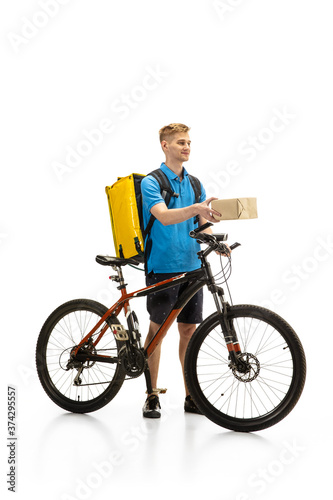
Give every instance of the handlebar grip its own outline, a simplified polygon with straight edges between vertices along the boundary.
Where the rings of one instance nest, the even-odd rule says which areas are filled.
[[[191,237],[195,237],[195,235],[202,231],[203,231],[209,227],[211,227],[213,224],[209,222],[208,222],[193,230],[189,233]]]
[[[241,245],[240,243],[236,242],[234,244],[230,245],[230,249],[232,250],[236,248]]]

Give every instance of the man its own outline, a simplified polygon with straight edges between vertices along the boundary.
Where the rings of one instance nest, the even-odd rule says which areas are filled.
[[[189,128],[185,125],[176,123],[165,126],[159,131],[161,147],[165,155],[165,161],[160,167],[167,177],[174,192],[179,193],[179,197],[172,197],[167,207],[161,195],[159,183],[151,176],[147,176],[142,180],[141,189],[142,193],[144,222],[145,228],[152,213],[156,219],[151,230],[150,237],[152,244],[147,264],[147,273],[146,282],[147,286],[156,283],[185,272],[192,271],[201,267],[197,254],[200,248],[197,242],[189,236],[189,232],[194,228],[194,218],[199,215],[199,226],[208,221],[217,222],[213,215],[221,215],[208,206],[214,198],[206,199],[205,191],[201,183],[201,196],[200,203],[196,203],[193,189],[183,163],[189,160],[191,145],[189,134]],[[196,329],[196,325],[202,321],[203,290],[201,289],[187,304],[183,309],[177,319],[180,338],[179,347],[179,356],[183,371],[186,397],[184,407],[185,411],[193,413],[200,413],[190,396],[186,385],[184,371],[184,362],[186,350],[190,339]],[[177,286],[149,295],[147,299],[147,308],[150,315],[150,323],[148,335],[145,342],[145,347],[147,347],[177,299],[180,290],[183,285]],[[148,396],[143,409],[143,416],[150,418],[159,418],[161,413],[158,391]],[[149,360],[149,368],[151,377],[152,387],[156,389],[161,349],[161,343]]]

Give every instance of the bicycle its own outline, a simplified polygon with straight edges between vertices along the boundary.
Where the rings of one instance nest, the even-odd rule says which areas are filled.
[[[201,412],[214,423],[228,429],[242,432],[259,431],[274,425],[286,417],[296,404],[302,392],[306,376],[306,360],[302,345],[297,335],[288,323],[275,313],[262,307],[251,305],[230,305],[225,298],[223,289],[214,277],[207,256],[214,251],[228,256],[228,265],[222,267],[222,282],[226,284],[231,272],[231,256],[224,242],[227,238],[227,234],[209,234],[202,231],[212,224],[208,223],[189,233],[200,243],[208,246],[197,253],[202,265],[198,270],[185,273],[128,294],[121,267],[126,265],[137,266],[135,258],[127,259],[98,255],[95,260],[100,264],[111,267],[116,273],[111,279],[116,282],[121,293],[119,300],[109,308],[91,299],[79,299],[67,302],[56,309],[48,318],[42,328],[37,342],[36,357],[38,375],[43,388],[52,401],[67,411],[81,413],[96,411],[111,401],[117,394],[125,380],[145,374],[148,395],[152,390],[148,361],[183,307],[200,288],[206,286],[214,299],[216,310],[198,326],[188,345],[185,361],[185,377],[191,396]],[[130,300],[182,283],[187,283],[178,300],[146,349],[142,347],[138,319],[128,304]],[[123,310],[128,328],[123,327],[118,318]],[[240,243],[236,243],[229,248],[235,249]]]

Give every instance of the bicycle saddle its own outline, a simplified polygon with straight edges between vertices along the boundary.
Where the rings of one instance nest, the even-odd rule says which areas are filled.
[[[107,265],[111,266],[114,265],[119,266],[123,266],[129,264],[138,266],[137,265],[141,262],[139,262],[134,258],[128,258],[128,259],[109,256],[99,255],[97,255],[95,261],[100,264],[107,266]]]

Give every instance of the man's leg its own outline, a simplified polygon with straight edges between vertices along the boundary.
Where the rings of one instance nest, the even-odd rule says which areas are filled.
[[[188,344],[191,338],[197,327],[197,324],[190,324],[178,322],[178,327],[180,335],[179,352],[180,361],[182,366],[184,380],[185,390],[186,395],[185,398],[184,410],[191,413],[202,414],[192,399],[186,384],[185,375],[185,357]]]
[[[143,409],[143,416],[149,418],[160,418],[161,414],[161,408],[158,395],[153,393],[147,396]],[[152,390],[157,388],[157,380],[159,367],[161,348],[161,342],[156,348],[154,352],[148,360],[148,364],[151,384],[146,384],[151,386]],[[148,348],[147,347],[153,338],[159,328],[160,325],[152,321],[150,321],[149,329],[147,337],[145,341],[144,348]]]
[[[183,372],[184,381],[186,396],[188,396],[189,392],[186,385],[185,376],[185,371],[184,366],[186,350],[189,342],[191,338],[197,327],[197,324],[188,324],[179,322],[178,327],[180,336],[179,347],[179,356]]]
[[[177,299],[177,286],[160,291],[148,294],[147,299],[147,310],[150,316],[150,321],[148,334],[144,346],[146,349],[149,344],[157,332],[160,326],[164,321],[173,305]],[[157,388],[157,382],[160,358],[161,350],[161,341],[149,359],[148,364],[151,378],[152,388]],[[155,274],[153,273],[146,276],[146,285],[149,286],[154,285],[162,281],[171,278],[175,274],[171,273]]]
[[[150,357],[148,363],[152,385],[153,389],[157,387],[157,382],[159,366],[161,350],[161,342],[156,348],[154,352]],[[147,347],[156,333],[160,326],[160,325],[152,321],[150,321],[149,329],[147,337],[145,341],[144,348],[148,348]]]

